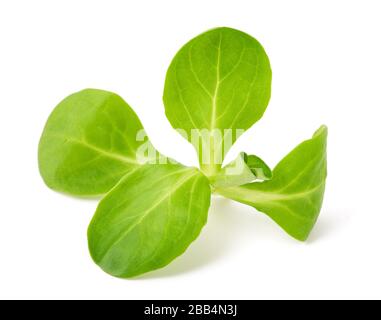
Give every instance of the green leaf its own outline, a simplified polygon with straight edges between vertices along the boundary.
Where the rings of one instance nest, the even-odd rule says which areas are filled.
[[[253,155],[248,155],[245,153],[243,153],[245,163],[250,169],[253,174],[257,180],[271,180],[272,178],[272,171],[262,159],[257,156]]]
[[[137,150],[142,142],[137,141],[136,136],[143,128],[137,116],[125,101],[116,94],[102,90],[88,89],[69,96],[56,107],[48,119],[39,144],[39,167],[41,175],[48,186],[55,190],[77,195],[97,195],[106,193],[128,172],[133,169],[139,164],[136,157]]]
[[[276,167],[273,172],[273,179],[262,183],[253,183],[238,187],[216,189],[217,193],[240,202],[247,204],[266,214],[282,227],[285,231],[293,237],[302,241],[306,240],[316,221],[320,212],[323,200],[327,170],[326,150],[327,138],[327,128],[323,125],[314,135],[311,139],[303,142],[284,158]]]
[[[209,177],[211,184],[216,188],[228,187],[237,186],[245,184],[252,182],[256,180],[270,180],[272,177],[272,171],[263,160],[258,157],[254,155],[248,155],[243,152],[238,155],[236,159],[224,167],[219,171],[217,175]]]
[[[223,159],[231,146],[240,135],[262,117],[270,98],[271,88],[271,70],[268,58],[261,44],[249,35],[240,31],[228,28],[217,28],[204,33],[195,38],[182,47],[173,60],[167,73],[163,98],[167,117],[174,128],[181,129],[196,148],[202,170],[209,176],[216,174],[221,167]]]
[[[136,276],[165,266],[185,251],[192,241],[196,239],[207,220],[207,216],[211,195],[208,179],[195,168],[189,168],[179,165],[154,165],[146,164],[129,173],[100,203],[88,230],[89,247],[92,258],[104,271],[114,276],[126,278]]]

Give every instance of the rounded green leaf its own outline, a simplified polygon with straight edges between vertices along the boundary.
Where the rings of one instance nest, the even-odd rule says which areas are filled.
[[[106,193],[129,171],[137,166],[136,152],[141,142],[137,142],[136,135],[143,128],[136,114],[122,98],[113,93],[101,90],[87,89],[69,96],[56,107],[48,119],[39,144],[39,167],[41,175],[48,186],[55,190],[77,195],[97,195]]]
[[[110,191],[100,203],[88,230],[88,240],[90,253],[94,261],[106,272],[114,276],[125,278],[136,276],[165,266],[184,252],[191,242],[196,239],[207,220],[207,215],[210,203],[211,193],[208,180],[196,169],[174,164],[160,165],[154,165],[146,164],[129,173],[117,186]]]
[[[228,28],[217,28],[204,33],[193,39],[181,48],[173,60],[167,73],[163,98],[167,117],[174,128],[184,130],[198,152],[201,166],[206,173],[212,173],[220,168],[223,158],[238,136],[261,118],[269,102],[271,90],[271,70],[269,60],[263,48],[258,41],[249,35],[240,31]],[[201,135],[201,144],[209,150],[199,149],[199,140],[191,138],[197,132]],[[210,153],[210,165],[206,164],[202,154]],[[210,134],[209,140],[201,131],[207,130]],[[226,135],[230,135],[229,140]]]

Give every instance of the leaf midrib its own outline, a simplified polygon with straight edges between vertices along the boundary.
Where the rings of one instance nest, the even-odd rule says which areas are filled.
[[[313,188],[306,191],[287,194],[267,192],[254,190],[255,189],[248,189],[243,187],[239,187],[220,189],[216,190],[216,192],[225,195],[229,194],[232,197],[238,199],[238,198],[243,201],[254,203],[266,203],[276,201],[288,200],[292,200],[302,198],[311,194],[319,190],[326,182],[322,182],[322,183],[318,185]]]
[[[139,219],[133,224],[114,241],[112,243],[105,251],[104,255],[99,259],[101,265],[111,248],[115,246],[121,241],[135,228],[144,221],[144,219],[173,193],[192,178],[199,173],[196,171],[192,172],[179,181],[167,192],[157,201],[147,209],[140,219]]]
[[[137,160],[131,157],[124,156],[120,154],[102,149],[95,145],[86,141],[74,138],[68,138],[64,136],[55,134],[53,136],[64,139],[65,142],[70,142],[81,145],[82,146],[93,151],[97,152],[106,157],[125,163],[132,164],[136,165],[139,164]]]
[[[221,84],[220,77],[220,68],[221,52],[222,34],[220,33],[218,49],[217,53],[216,74],[216,83],[214,93],[212,99],[212,105],[211,122],[210,127],[211,133],[216,126],[217,101],[219,92],[220,82]]]
[[[201,177],[197,177],[194,181],[190,190],[190,195],[189,204],[187,212],[187,219],[184,225],[187,226],[189,222],[191,214],[190,210],[192,207],[194,189],[200,178]],[[159,244],[155,249],[153,253],[151,253],[150,257],[136,266],[136,270],[143,267],[152,261],[156,257],[158,252],[160,248]],[[168,225],[169,219],[167,219],[167,221],[166,225],[164,229],[163,235],[159,243],[164,239],[165,239],[168,234]],[[186,231],[185,227],[184,228],[181,234],[176,237],[177,241],[181,240]],[[170,194],[169,199],[171,196]]]

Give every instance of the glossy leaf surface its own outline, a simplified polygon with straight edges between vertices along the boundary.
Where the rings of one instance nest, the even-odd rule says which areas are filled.
[[[146,164],[129,173],[100,203],[88,230],[89,249],[93,259],[102,269],[112,275],[125,278],[136,276],[163,267],[185,251],[192,241],[196,239],[206,222],[211,196],[209,182],[196,168],[189,168],[179,165],[154,165]]]
[[[270,98],[271,86],[271,70],[268,58],[263,48],[258,41],[249,35],[238,30],[227,28],[217,28],[204,33],[195,38],[182,47],[173,60],[167,72],[164,94],[164,102],[167,117],[174,128],[184,130],[198,152],[201,167],[206,174],[211,175],[215,174],[221,166],[224,156],[239,135],[235,130],[242,132],[250,127],[262,117]],[[200,139],[193,139],[196,131],[199,135]],[[201,139],[202,148],[198,145]],[[202,134],[208,131],[209,135]]]
[[[40,172],[46,184],[53,189],[74,195],[97,195],[106,193],[129,171],[135,168],[138,164],[136,156],[136,152],[141,142],[137,141],[136,136],[143,128],[137,116],[125,101],[116,94],[102,90],[88,89],[69,96],[56,107],[48,119],[39,144],[39,164]]]

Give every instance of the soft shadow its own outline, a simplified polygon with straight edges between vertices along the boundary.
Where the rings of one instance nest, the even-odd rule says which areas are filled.
[[[244,238],[250,238],[267,234],[274,234],[268,229],[274,229],[268,218],[258,215],[254,209],[250,207],[237,204],[230,200],[220,197],[213,197],[212,204],[209,213],[209,220],[198,239],[191,245],[183,255],[179,257],[169,265],[162,269],[154,271],[136,278],[138,280],[171,277],[201,269],[218,261],[222,258],[225,258],[240,247]],[[246,208],[246,210],[241,209]]]
[[[318,220],[307,241],[305,242],[308,244],[312,244],[324,239],[328,238],[332,234],[336,234],[339,228],[342,228],[347,222],[350,218],[347,213],[333,212],[323,212],[323,214]]]
[[[243,244],[248,243],[252,246],[261,246],[263,242],[269,241],[297,245],[298,241],[289,236],[281,228],[265,215],[248,206],[220,197],[213,197],[212,203],[209,213],[209,221],[199,237],[187,250],[184,254],[167,266],[159,270],[154,271],[136,278],[136,280],[142,280],[174,277],[203,268],[217,262],[221,259],[225,259],[230,255],[241,248]],[[342,228],[350,217],[345,213],[333,212],[323,212],[306,243],[311,244],[326,238],[336,233],[338,228]]]

